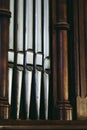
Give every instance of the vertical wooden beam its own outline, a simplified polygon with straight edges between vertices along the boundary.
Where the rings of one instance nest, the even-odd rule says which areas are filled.
[[[0,119],[8,119],[9,117],[9,111],[8,96],[8,75],[7,77],[8,73],[7,75],[8,69],[8,50],[9,34],[9,19],[10,15],[9,8],[9,0],[0,0]]]
[[[75,78],[76,94],[76,105],[77,119],[82,120],[87,120],[87,71],[86,73],[87,67],[86,68],[87,58],[87,48],[86,50],[87,46],[87,25],[86,27],[87,19],[87,14],[86,16],[87,10],[87,1],[79,0],[73,0],[73,5],[76,5],[74,6],[73,6],[74,26],[74,39],[75,57],[74,55],[75,61]]]
[[[57,69],[58,71],[57,58],[57,51],[56,36],[56,31],[54,26],[56,23],[56,0],[52,0],[52,75],[53,89],[53,118],[56,119],[56,107],[57,97],[57,93],[56,89],[57,91],[58,81],[58,76]]]
[[[69,101],[69,97],[68,84],[68,43],[67,32],[69,28],[69,24],[67,22],[67,0],[56,0],[56,8],[57,12],[56,17],[56,31],[57,39],[56,43],[57,41],[58,55],[58,96],[57,113],[57,118],[60,120],[72,120],[72,108]]]

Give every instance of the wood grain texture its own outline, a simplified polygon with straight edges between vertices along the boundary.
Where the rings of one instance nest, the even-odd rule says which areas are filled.
[[[9,111],[8,98],[8,85],[7,87],[8,79],[8,75],[7,77],[8,73],[8,50],[9,34],[9,19],[10,15],[9,8],[9,0],[5,1],[7,0],[1,0],[0,3],[0,119],[7,119],[9,115]]]
[[[17,121],[13,120],[5,120],[3,121],[4,120],[0,121],[0,129],[2,130],[6,129],[7,130],[87,130],[87,121],[59,121],[55,120],[51,121],[53,120],[47,121],[41,120],[35,121],[37,120],[15,120]]]

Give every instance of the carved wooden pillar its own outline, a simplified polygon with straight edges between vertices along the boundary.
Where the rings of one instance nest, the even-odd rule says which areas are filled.
[[[67,0],[56,0],[57,17],[56,18],[56,30],[57,40],[58,56],[58,96],[57,113],[57,118],[60,120],[72,120],[72,108],[69,101],[69,97],[68,84],[68,47],[67,47],[68,45],[67,32],[69,28],[69,24],[67,22]]]
[[[9,115],[9,111],[8,96],[8,87],[7,89],[8,81],[8,75],[7,77],[8,73],[7,75],[8,69],[8,41],[9,43],[8,39],[9,41],[8,37],[9,31],[8,33],[9,29],[9,19],[10,15],[9,8],[9,0],[0,0],[0,119],[8,119]]]

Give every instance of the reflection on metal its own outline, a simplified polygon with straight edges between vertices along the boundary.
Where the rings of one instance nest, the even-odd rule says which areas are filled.
[[[36,65],[35,76],[35,81],[36,95],[36,103],[37,115],[37,119],[41,118],[40,117],[40,101],[41,97],[40,99],[41,92],[41,88],[42,74],[42,54],[41,53],[37,53],[36,56],[36,62],[35,60]]]
[[[30,107],[31,93],[32,81],[33,67],[33,51],[32,50],[28,50],[26,53],[26,64],[25,77],[25,89],[26,103],[26,118],[29,119],[30,111]]]
[[[43,30],[44,32],[44,37],[43,41],[44,39],[44,45],[43,43],[44,49],[44,57],[50,56],[49,55],[49,46],[50,48],[49,41],[49,0],[44,0],[44,26],[43,24],[44,28]]]
[[[32,50],[27,50],[26,53],[26,65],[33,65],[33,57],[34,55]]]
[[[44,0],[44,22],[43,27],[44,25],[43,32],[44,32],[43,35],[44,45],[43,43],[44,55],[44,95],[45,109],[45,118],[47,121],[48,117],[48,112],[49,98],[49,80],[50,76],[49,78],[50,70],[50,58],[49,57],[50,55],[49,50],[50,52],[49,38],[49,0]]]
[[[18,68],[17,75],[17,88],[16,93],[17,91],[16,95],[17,93],[17,117],[15,118],[19,119],[20,117],[20,108],[21,100],[21,96],[22,82],[22,74],[23,76],[22,70],[19,70]]]
[[[33,69],[34,66],[35,76],[35,85],[36,99],[37,119],[40,119],[40,109],[41,93],[42,79],[43,77],[44,87],[44,92],[45,112],[45,119],[48,119],[48,112],[49,88],[49,81],[50,75],[49,77],[50,69],[50,56],[49,33],[49,0],[26,0],[26,2],[23,0],[18,0],[17,4],[17,10],[16,21],[17,19],[16,31],[17,33],[15,37],[18,38],[15,40],[17,45],[15,49],[15,51],[13,54],[14,46],[14,0],[10,0],[10,9],[12,13],[12,16],[9,30],[10,34],[9,35],[9,49],[8,56],[9,62],[10,62],[16,66],[17,66],[17,83],[16,90],[17,114],[17,119],[19,119],[20,112],[21,96],[22,83],[23,71],[24,68],[25,72],[25,93],[26,115],[27,117],[25,118],[29,119],[30,113],[31,90],[32,89]],[[9,81],[9,103],[11,104],[12,79],[13,75],[13,68],[9,67],[8,69]],[[14,64],[14,55],[16,52],[15,59],[17,58],[17,62],[16,60]],[[34,2],[35,3],[35,19],[34,17]],[[24,4],[26,8],[24,12]],[[42,70],[44,71],[42,74]],[[34,23],[35,22],[35,26]],[[35,35],[34,33],[35,31]],[[34,38],[34,42],[33,40]]]
[[[26,0],[26,23],[25,27],[26,31],[25,34],[25,42],[26,46],[25,44],[25,50],[29,49],[33,49],[33,0]]]
[[[23,70],[23,66],[24,58],[24,54],[22,52],[18,52],[17,55],[17,81],[16,92],[17,96],[16,94],[17,98],[16,97],[17,101],[17,119],[21,118],[20,117],[20,111],[21,97],[22,84]]]
[[[45,108],[45,118],[47,121],[48,117],[48,108],[49,96],[49,74],[45,72],[44,75],[44,92],[45,90],[44,95]]]
[[[23,52],[18,52],[17,55],[17,65],[23,65],[24,61],[24,56]]]
[[[14,61],[14,54],[13,50],[9,50],[8,53],[8,61],[11,63],[15,62]]]
[[[25,98],[26,100],[25,99],[26,104],[25,102],[26,106],[26,118],[29,119],[30,113],[30,105],[31,95],[32,81],[33,67],[33,55],[34,57],[33,48],[33,0],[26,0],[26,12],[25,27],[26,31],[25,32],[25,49],[26,53],[25,60],[25,64],[26,68],[25,69]]]
[[[14,47],[14,0],[10,0],[10,6],[11,16],[9,28],[9,49],[13,49]]]
[[[25,30],[25,49],[26,53],[25,60],[25,67],[26,65],[25,72],[25,98],[26,100],[25,99],[26,104],[25,102],[26,106],[26,118],[29,119],[30,113],[30,105],[31,95],[32,81],[33,67],[33,55],[34,57],[33,48],[33,0],[26,0],[26,9],[25,28],[26,32]]]
[[[36,0],[35,4],[36,2],[35,7],[35,52],[42,52],[42,16],[41,18],[42,14],[42,10],[41,6],[42,2],[41,0]]]
[[[44,60],[44,69],[45,71],[50,69],[50,57],[46,57]]]
[[[41,79],[42,75],[41,77],[42,74],[40,70],[36,69],[35,75],[36,85],[35,83],[36,89],[36,105],[37,115],[37,119],[40,119],[40,102],[41,88]]]
[[[35,89],[36,93],[36,103],[37,115],[37,119],[41,118],[40,117],[40,100],[41,96],[40,98],[41,92],[41,86],[42,72],[41,73],[42,69],[42,1],[40,0],[36,0],[35,5],[35,52],[36,56],[35,57],[35,85],[36,91]]]
[[[12,93],[12,82],[13,72],[13,68],[10,68],[9,66],[8,71],[8,100],[10,105],[11,105],[11,101]]]
[[[25,81],[26,79],[25,83],[26,85],[25,86],[26,96],[25,94],[26,98],[26,118],[29,119],[30,111],[30,105],[31,93],[32,79],[32,70],[27,70],[26,68],[25,77]]]
[[[18,0],[18,11],[17,24],[17,51],[23,51],[23,45],[24,43],[23,38],[24,36],[23,37],[24,29],[23,31],[24,25],[23,27],[24,23],[24,7],[23,9],[24,4],[24,0]]]
[[[48,117],[48,113],[49,99],[49,86],[50,72],[50,60],[48,56],[45,60],[44,58],[44,95],[45,109],[45,118],[47,121]]]
[[[10,105],[11,105],[11,101],[12,93],[12,83],[13,73],[14,59],[14,54],[13,50],[9,50],[8,53],[8,63],[9,61],[8,66],[8,100]]]
[[[36,57],[35,61],[36,65],[41,66],[42,66],[42,53],[38,52],[40,53],[37,53],[35,59]]]

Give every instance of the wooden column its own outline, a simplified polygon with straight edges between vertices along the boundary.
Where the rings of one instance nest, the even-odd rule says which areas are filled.
[[[8,75],[7,77],[8,73],[7,75],[8,69],[8,46],[9,38],[8,40],[9,31],[8,33],[9,29],[9,19],[10,15],[9,8],[9,0],[0,0],[0,119],[8,119],[9,115],[9,111],[8,96],[8,86],[7,88],[8,82]]]
[[[58,67],[57,62],[58,58],[57,60],[57,51],[56,36],[56,30],[54,26],[56,23],[56,0],[52,0],[52,75],[53,89],[53,119],[56,119],[56,109],[57,95],[57,91],[56,91],[58,84],[58,75],[57,71]]]
[[[57,113],[57,118],[60,120],[72,120],[72,108],[69,101],[69,97],[68,84],[68,43],[67,32],[69,28],[69,24],[67,22],[67,0],[56,0],[56,8],[57,12],[56,16],[57,14],[56,21],[56,32],[57,38],[56,43],[57,41],[58,55],[58,96]]]

